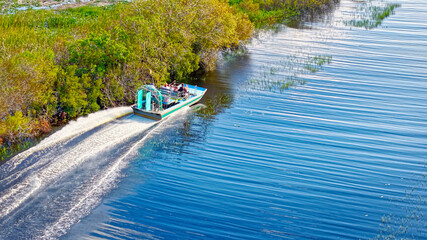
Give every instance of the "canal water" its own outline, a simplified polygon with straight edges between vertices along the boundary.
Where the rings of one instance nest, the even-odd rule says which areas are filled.
[[[104,124],[109,118],[126,113],[127,109],[114,109],[91,115],[59,131],[35,147],[0,166],[0,239],[249,239],[382,239],[388,237],[418,239],[427,239],[427,28],[427,3],[423,0],[399,1],[400,7],[378,27],[372,29],[351,26],[351,20],[357,18],[367,7],[359,1],[343,0],[338,4],[315,17],[263,32],[248,47],[248,53],[238,56],[225,56],[216,70],[197,84],[209,88],[202,105],[188,109],[161,123],[139,118],[132,115]],[[371,2],[383,6],[384,1]]]

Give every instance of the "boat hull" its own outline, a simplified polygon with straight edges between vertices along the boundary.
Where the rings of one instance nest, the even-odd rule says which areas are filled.
[[[158,113],[150,112],[139,109],[135,106],[132,106],[132,107],[134,114],[139,116],[149,118],[155,120],[160,120],[162,119],[162,115]]]

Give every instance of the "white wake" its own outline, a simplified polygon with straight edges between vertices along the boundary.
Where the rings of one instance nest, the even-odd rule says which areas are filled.
[[[185,114],[186,110],[181,111],[160,122],[155,121],[132,115],[127,116],[117,120],[113,119],[131,113],[131,108],[117,108],[99,112],[79,119],[69,124],[44,140],[36,146],[16,156],[0,167],[0,225],[9,227],[0,228],[0,239],[12,237],[21,234],[23,238],[50,239],[62,236],[72,225],[88,214],[101,201],[102,197],[115,186],[123,169],[131,157],[153,133],[173,124],[175,119]]]

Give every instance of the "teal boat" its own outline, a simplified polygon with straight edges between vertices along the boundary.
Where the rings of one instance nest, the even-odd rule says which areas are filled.
[[[178,85],[170,85],[164,86],[159,89],[152,85],[144,85],[139,88],[137,92],[136,104],[132,108],[135,114],[144,117],[156,120],[160,120],[177,111],[187,106],[191,106],[200,101],[207,90],[206,88],[185,84],[180,84]]]

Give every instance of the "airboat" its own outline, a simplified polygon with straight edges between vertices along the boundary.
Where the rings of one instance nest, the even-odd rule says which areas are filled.
[[[173,84],[163,86],[158,89],[153,85],[143,85],[138,89],[136,97],[136,104],[132,106],[134,114],[140,116],[156,120],[160,120],[185,107],[193,105],[200,101],[204,94],[205,94],[208,89],[188,84]]]

